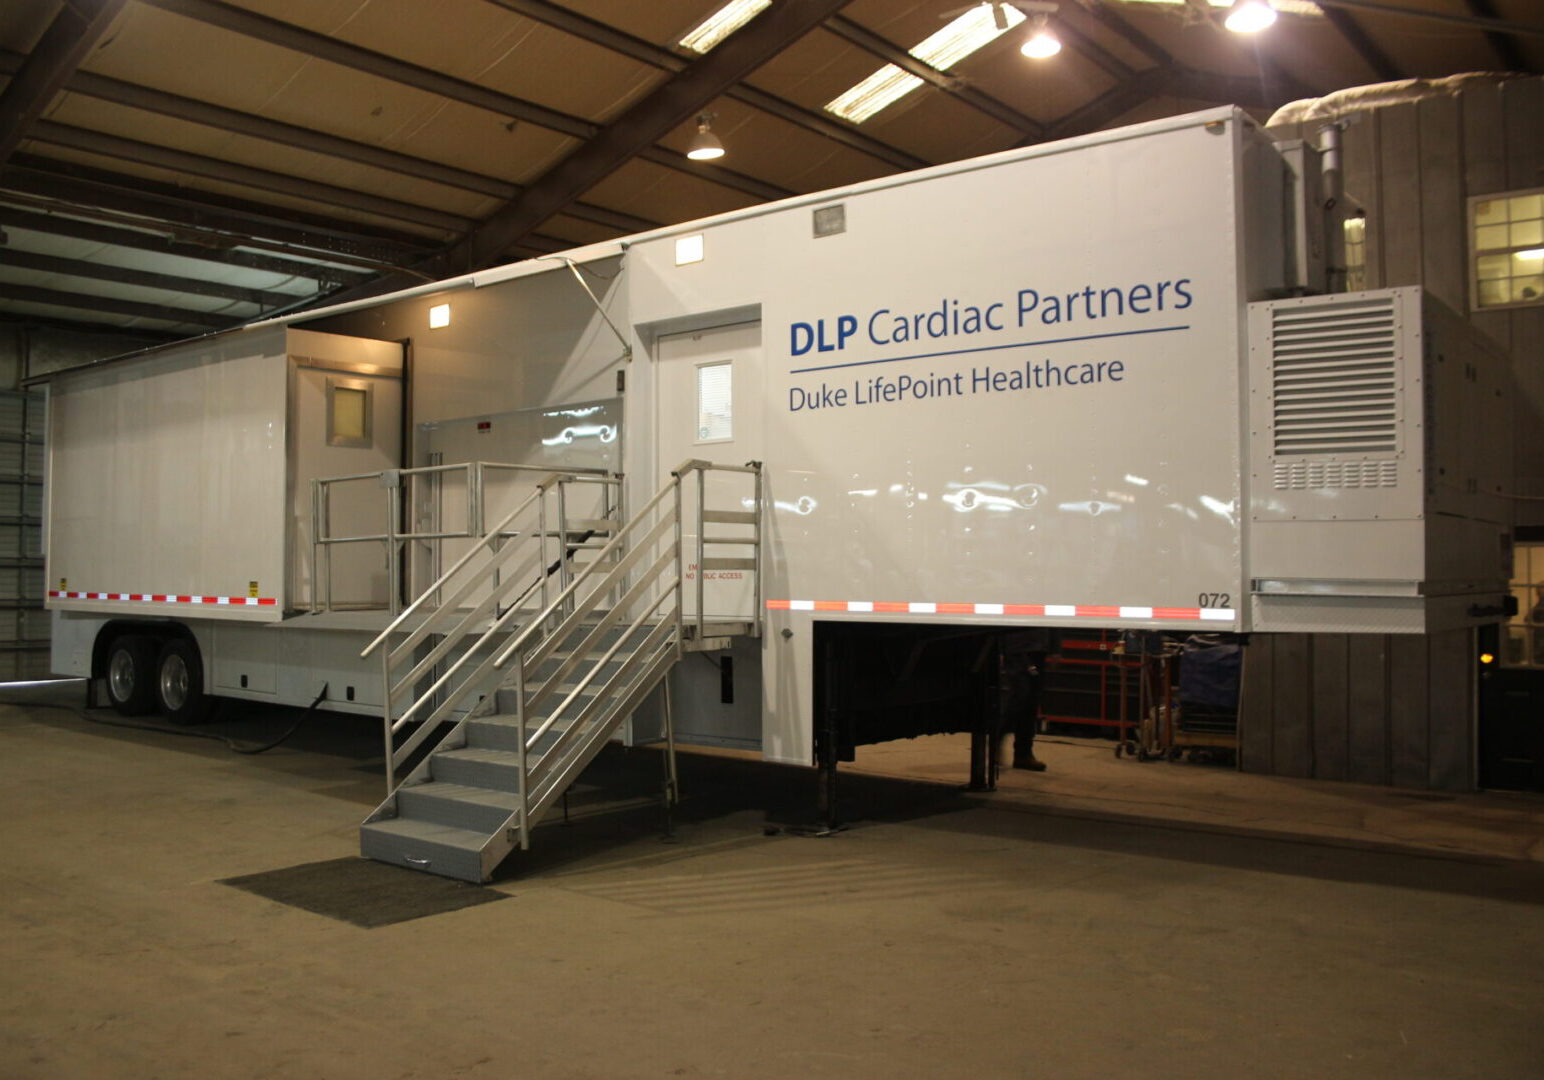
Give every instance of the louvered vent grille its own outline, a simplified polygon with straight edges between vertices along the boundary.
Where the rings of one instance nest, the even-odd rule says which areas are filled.
[[[1271,329],[1272,417],[1273,450],[1278,456],[1394,453],[1397,449],[1396,325],[1393,297],[1379,297],[1373,300],[1275,309]],[[1383,486],[1358,472],[1355,481],[1312,486]]]
[[[1355,461],[1354,462],[1318,461],[1285,463],[1278,461],[1274,467],[1274,487],[1278,490],[1302,490],[1328,488],[1346,489],[1395,488],[1398,484],[1398,463],[1394,460]]]

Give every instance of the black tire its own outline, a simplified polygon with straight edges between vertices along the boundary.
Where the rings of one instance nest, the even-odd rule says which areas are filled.
[[[200,654],[195,642],[182,638],[172,638],[165,642],[156,661],[154,687],[156,708],[168,721],[178,724],[196,724],[208,719],[211,701],[204,691],[203,667]]]
[[[151,712],[156,704],[154,685],[157,653],[155,639],[143,634],[128,634],[116,638],[108,649],[105,674],[108,701],[118,713],[125,716],[138,716]]]

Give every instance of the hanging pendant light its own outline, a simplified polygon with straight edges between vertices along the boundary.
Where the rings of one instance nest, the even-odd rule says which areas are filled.
[[[1048,26],[1048,14],[1042,13],[1035,16],[1034,27],[1030,36],[1022,45],[1020,51],[1024,56],[1034,59],[1046,59],[1060,52],[1062,44]]]
[[[721,140],[711,132],[711,122],[713,114],[703,113],[697,117],[697,133],[693,138],[686,153],[689,160],[706,161],[721,158],[726,154]]]
[[[1277,13],[1267,0],[1236,0],[1223,20],[1225,28],[1233,32],[1243,34],[1257,33],[1271,26],[1277,20]]]

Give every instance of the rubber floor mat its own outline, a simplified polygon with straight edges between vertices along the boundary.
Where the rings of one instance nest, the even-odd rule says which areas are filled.
[[[476,885],[409,870],[362,858],[347,857],[226,879],[222,883],[274,901],[368,929],[386,926],[510,898],[510,894]]]

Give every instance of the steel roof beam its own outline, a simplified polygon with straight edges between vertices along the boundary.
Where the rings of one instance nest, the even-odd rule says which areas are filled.
[[[756,16],[749,24],[654,90],[526,189],[520,196],[447,251],[435,264],[441,270],[477,269],[496,261],[500,255],[641,151],[685,121],[726,90],[842,8],[849,0],[784,0]]]
[[[1168,68],[1175,66],[1175,58],[1154,40],[1133,25],[1101,0],[1074,0],[1088,15],[1146,55],[1158,66]]]
[[[167,232],[189,232],[185,226],[168,225],[160,232],[146,232],[79,220],[50,213],[41,213],[0,205],[0,227],[7,227],[214,263],[253,269],[287,276],[347,285],[362,284],[372,276],[335,267],[250,252],[231,250],[167,236]],[[71,209],[71,213],[92,214],[89,208]]]
[[[451,234],[463,233],[474,224],[474,219],[289,175],[45,120],[36,123],[33,138],[37,141],[187,175],[311,201]]]
[[[1327,6],[1320,9],[1327,20],[1381,81],[1397,81],[1409,77],[1372,38],[1354,17],[1345,10]]]
[[[1050,126],[1044,141],[1073,137],[1099,130],[1151,97],[1163,94],[1169,72],[1161,68],[1150,68],[1136,74],[1058,120]]]
[[[586,141],[602,129],[595,123],[417,65],[214,0],[141,0],[159,8],[242,35],[492,112],[503,117],[527,122]],[[666,148],[650,147],[637,155],[668,167],[698,175],[762,199],[784,197],[790,193],[721,167],[697,167]]]
[[[65,84],[68,91],[240,135],[305,150],[502,199],[512,198],[519,188],[512,183],[368,144],[358,142],[85,71],[77,71]],[[0,50],[0,75],[18,69],[24,57],[8,50]]]
[[[1140,72],[1055,122],[1047,135],[1048,139],[1067,138],[1099,130],[1152,97],[1168,95],[1229,103],[1256,108],[1273,109],[1285,103],[1286,98],[1272,96],[1254,79],[1205,73],[1183,68],[1167,69],[1154,67]]]
[[[447,98],[469,104],[505,117],[527,122],[583,140],[595,134],[598,124],[417,65],[216,0],[140,0],[151,5],[232,32]]]
[[[244,322],[244,317],[174,308],[167,306],[86,294],[78,294],[27,285],[7,284],[5,295],[8,300],[49,305],[84,311],[94,311],[166,321],[178,324],[189,324],[221,329]]]
[[[104,323],[0,311],[0,324],[7,324],[25,330],[31,328],[47,328],[88,335],[119,337],[127,341],[139,342],[146,347],[170,343],[181,339],[185,336],[171,332],[147,330],[142,328],[125,327]]]
[[[1043,137],[1046,129],[1044,125],[968,84],[958,76],[945,73],[918,59],[902,48],[848,18],[837,16],[826,21],[823,28],[865,51],[939,88],[1024,135],[1033,138]]]
[[[1180,97],[1266,110],[1274,110],[1295,97],[1305,96],[1279,87],[1273,92],[1270,85],[1264,79],[1202,72],[1187,68],[1179,67],[1161,73],[1160,88],[1154,92]]]
[[[670,49],[636,37],[544,0],[487,0],[498,6],[654,67],[676,74],[689,65],[690,60]],[[804,129],[832,140],[903,170],[922,168],[933,164],[851,127],[744,82],[726,91],[725,95]]]
[[[240,135],[308,151],[505,200],[513,199],[522,189],[517,184],[364,143],[98,75],[77,71],[65,87],[70,91]],[[597,206],[577,203],[570,211],[572,216],[627,232],[638,232],[657,227],[657,223]],[[0,49],[0,75],[17,69],[24,58],[19,54]]]
[[[1522,52],[1517,41],[1507,34],[1495,29],[1485,29],[1483,33],[1490,47],[1507,70],[1532,73],[1534,69]],[[1466,7],[1474,16],[1487,19],[1497,19],[1498,13],[1492,0],[1466,0]]]
[[[71,0],[65,3],[0,95],[0,165],[4,164],[29,135],[33,126],[124,5],[125,0]]]
[[[204,232],[225,234],[230,243],[375,269],[403,266],[427,254],[421,237],[407,237],[295,211],[206,192],[198,192],[81,165],[18,153],[11,164],[0,170],[0,188],[87,206],[92,206],[184,226]]]
[[[206,280],[29,252],[7,247],[3,256],[4,265],[47,273],[112,282],[119,284],[215,297],[253,304],[261,308],[274,308],[289,305],[309,298],[291,294],[251,288]]]

